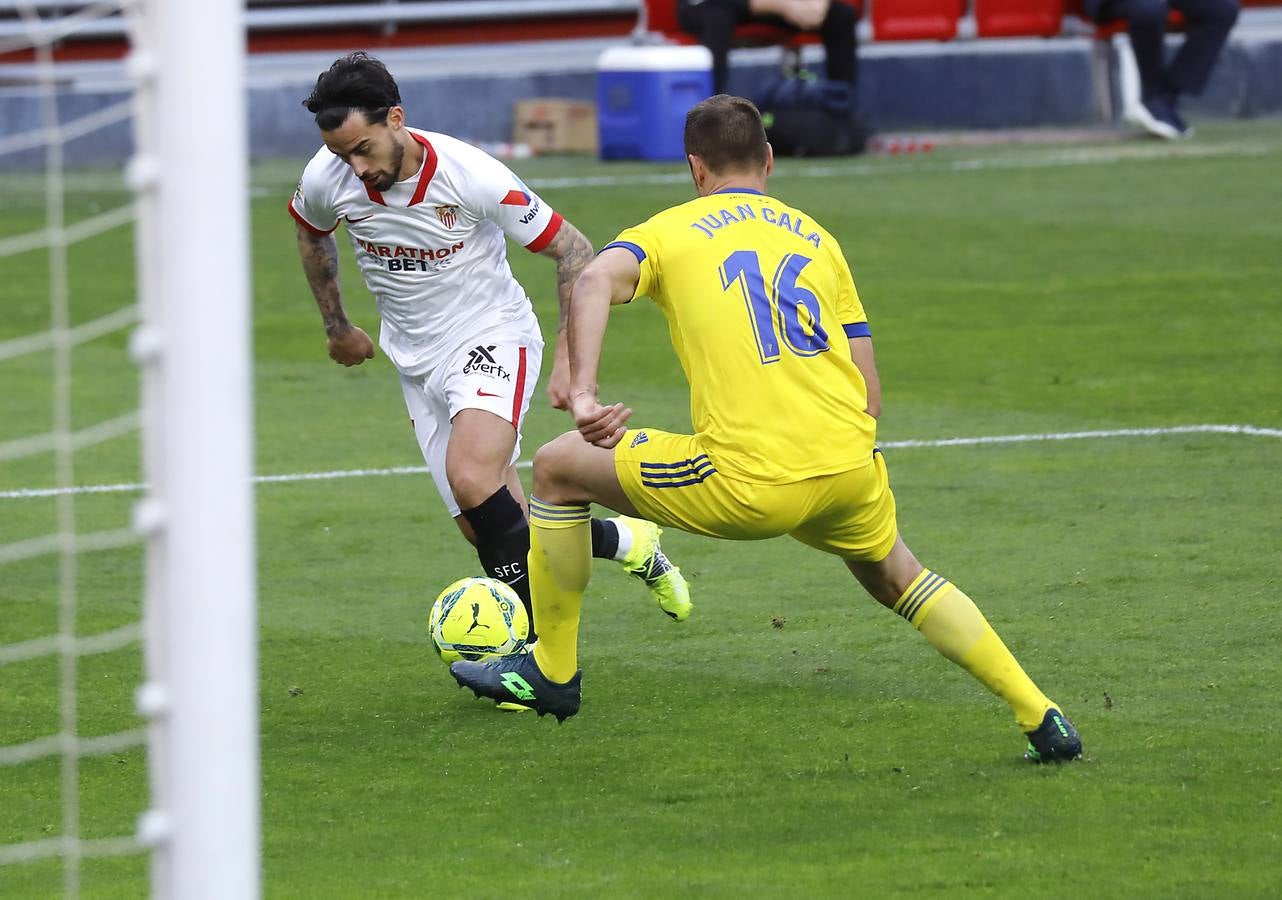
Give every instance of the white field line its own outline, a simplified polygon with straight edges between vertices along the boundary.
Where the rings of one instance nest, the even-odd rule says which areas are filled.
[[[1095,165],[1111,165],[1126,162],[1165,159],[1261,156],[1276,152],[1276,148],[1258,144],[1229,144],[1218,146],[1159,146],[1079,148],[1025,156],[891,163],[860,163],[808,165],[797,168],[783,167],[774,174],[776,178],[799,177],[821,178],[855,176],[881,176],[912,173],[947,173],[989,170],[1013,170]],[[688,172],[671,173],[646,173],[554,178],[531,178],[528,183],[537,188],[609,187],[654,184],[683,184],[691,181]]]
[[[1000,157],[929,161],[916,157],[921,161],[837,163],[792,167],[786,164],[775,173],[776,178],[801,177],[811,178],[881,176],[900,174],[967,172],[989,170],[1015,170],[1115,164],[1163,159],[1195,159],[1261,156],[1278,152],[1279,147],[1257,143],[1231,143],[1211,146],[1190,145],[1172,146],[1162,144],[1158,145],[1086,147],[1051,151],[1047,153]],[[526,179],[530,185],[539,189],[569,189],[690,183],[690,174],[683,172],[641,172],[571,177],[533,177]],[[251,197],[287,196],[289,189],[255,184],[251,189]]]
[[[1282,429],[1236,424],[1202,424],[1196,425],[1051,433],[1037,433],[880,442],[879,446],[885,449],[907,449],[941,447],[973,446],[1132,437],[1156,437],[1185,434],[1224,434],[1282,438]],[[288,483],[370,477],[425,474],[429,471],[423,466],[385,467],[255,476],[254,484]],[[0,492],[0,499],[23,499],[53,497],[69,494],[125,493],[142,491],[146,485],[141,483],[122,483],[75,486],[67,488],[25,488]],[[530,468],[530,461],[517,462],[517,468]]]
[[[97,858],[111,856],[141,854],[148,850],[135,837],[84,839],[69,836],[51,838],[0,847],[0,865],[59,857],[76,856]]]

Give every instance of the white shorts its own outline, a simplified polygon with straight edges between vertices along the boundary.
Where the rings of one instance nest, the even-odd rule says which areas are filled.
[[[452,420],[462,409],[482,409],[512,423],[516,433],[516,443],[510,463],[515,463],[520,454],[521,425],[528,410],[540,373],[543,342],[536,327],[492,332],[456,352],[447,362],[420,376],[401,375],[403,394],[421,452],[439,493],[453,517],[460,515],[460,508],[452,493],[446,474],[446,453],[452,430]]]

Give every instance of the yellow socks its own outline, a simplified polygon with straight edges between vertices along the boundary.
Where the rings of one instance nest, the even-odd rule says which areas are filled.
[[[1033,683],[969,597],[944,578],[928,570],[923,570],[895,604],[894,611],[912,623],[941,654],[964,668],[983,684],[1009,704],[1022,731],[1029,732],[1039,727],[1046,711],[1055,705]]]
[[[528,559],[532,606],[538,639],[534,647],[535,660],[545,677],[554,682],[568,682],[577,670],[577,644],[582,598],[591,574],[591,536],[589,508],[585,505],[557,506],[530,497],[530,551]]]

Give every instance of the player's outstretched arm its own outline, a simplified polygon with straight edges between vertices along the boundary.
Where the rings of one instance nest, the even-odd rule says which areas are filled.
[[[589,442],[606,448],[613,447],[622,438],[631,410],[620,403],[603,407],[597,397],[597,379],[601,349],[611,304],[627,303],[634,296],[640,275],[639,263],[631,251],[618,247],[604,249],[580,275],[573,289],[568,318],[568,335],[571,381],[571,409],[579,431]]]
[[[330,358],[346,366],[356,365],[374,356],[373,342],[363,330],[349,322],[342,305],[338,273],[338,256],[337,245],[333,234],[317,234],[305,228],[300,224],[296,224],[297,244],[304,272],[323,319]]]
[[[867,402],[866,412],[874,418],[878,418],[882,409],[880,383],[876,367],[872,341],[872,337],[855,337],[849,339],[851,357],[864,379],[867,393]]]
[[[554,362],[547,390],[551,405],[558,409],[568,409],[570,382],[567,335],[566,331],[571,296],[574,286],[583,270],[592,260],[593,248],[589,240],[568,220],[564,220],[551,243],[539,253],[555,260],[559,311],[559,318],[555,346]]]

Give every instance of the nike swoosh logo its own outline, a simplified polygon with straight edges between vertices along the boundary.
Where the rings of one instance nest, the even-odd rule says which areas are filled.
[[[349,216],[345,216],[345,219],[348,224],[355,224],[369,219],[373,217],[372,214],[360,218],[354,219]]]
[[[502,397],[502,394],[486,392],[478,388],[477,392],[477,396],[482,397]]]

